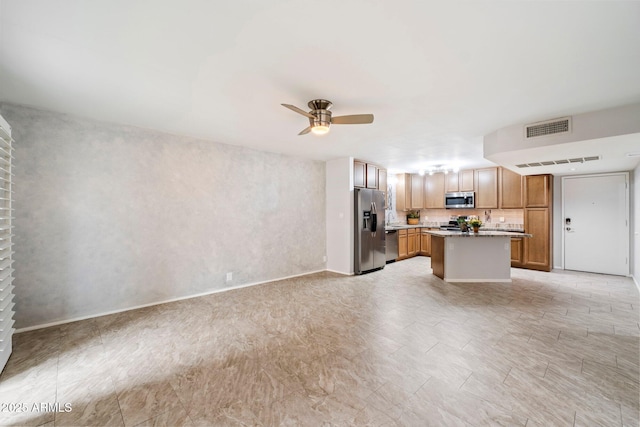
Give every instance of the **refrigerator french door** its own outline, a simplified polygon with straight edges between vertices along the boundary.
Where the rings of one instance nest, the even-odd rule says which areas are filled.
[[[355,189],[354,194],[355,198],[354,203],[354,207],[355,211],[354,216],[354,229],[355,233],[354,240],[354,274],[361,274],[384,268],[386,263],[385,240],[385,230],[384,226],[385,216],[385,200],[383,191],[367,189]]]

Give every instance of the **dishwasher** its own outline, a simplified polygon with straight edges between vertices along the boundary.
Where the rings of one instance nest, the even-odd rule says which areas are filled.
[[[386,263],[396,262],[395,261],[398,257],[398,237],[397,230],[385,230],[386,250]]]

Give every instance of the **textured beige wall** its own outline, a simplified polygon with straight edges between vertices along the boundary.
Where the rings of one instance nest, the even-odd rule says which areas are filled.
[[[15,141],[15,262],[16,326],[21,328],[61,321],[325,269],[325,167],[323,163],[131,127],[105,123],[3,103],[0,111],[13,127]],[[233,281],[226,282],[226,272],[233,272]]]

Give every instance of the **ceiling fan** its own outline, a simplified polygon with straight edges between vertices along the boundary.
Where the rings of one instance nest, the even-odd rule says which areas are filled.
[[[303,135],[312,132],[319,135],[328,133],[331,124],[368,124],[373,122],[374,118],[373,114],[366,114],[339,116],[332,117],[332,111],[330,111],[332,104],[329,100],[317,99],[308,102],[308,107],[312,110],[307,112],[293,105],[287,104],[280,104],[283,106],[302,115],[306,116],[309,120],[310,125],[297,135]]]

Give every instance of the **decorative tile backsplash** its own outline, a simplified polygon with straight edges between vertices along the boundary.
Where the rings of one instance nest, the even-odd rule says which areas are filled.
[[[420,223],[432,226],[439,226],[457,218],[459,216],[468,216],[473,215],[477,216],[485,223],[485,227],[509,229],[522,229],[524,222],[524,213],[522,209],[455,209],[420,209]],[[387,214],[388,223],[406,223],[406,212],[402,211],[395,211]]]

